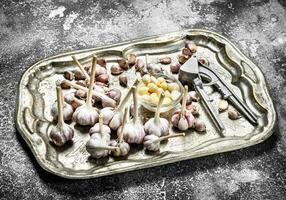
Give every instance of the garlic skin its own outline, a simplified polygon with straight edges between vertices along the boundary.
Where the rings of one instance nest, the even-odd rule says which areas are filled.
[[[49,140],[58,146],[63,146],[67,141],[72,140],[72,139],[74,135],[74,131],[72,127],[64,122],[63,107],[63,105],[64,101],[61,87],[59,82],[57,82],[57,88],[56,86],[57,92],[57,96],[58,116],[57,114],[58,121],[57,125],[52,128],[48,135],[49,136]]]
[[[159,101],[155,115],[155,117],[150,119],[146,122],[144,126],[144,131],[145,129],[146,134],[158,136],[158,137],[168,135],[169,133],[169,124],[168,120],[164,118],[160,118],[160,108],[164,99],[164,93],[161,93],[159,100]]]
[[[172,125],[180,130],[184,131],[188,129],[188,128],[192,128],[194,125],[195,119],[191,112],[190,111],[186,109],[186,103],[188,96],[188,88],[189,87],[185,86],[184,95],[183,97],[182,108],[181,110],[175,112],[172,117],[171,119]]]
[[[51,142],[55,144],[57,146],[62,146],[68,141],[72,140],[73,136],[74,136],[74,132],[73,128],[68,125],[69,124],[65,124],[59,125],[59,124],[55,126],[51,129],[51,130],[49,134],[49,138]]]
[[[74,121],[79,124],[85,126],[90,125],[94,125],[98,120],[99,116],[96,108],[92,107],[92,102],[91,102],[93,90],[94,83],[95,77],[96,67],[95,69],[96,64],[96,60],[97,60],[95,56],[93,56],[92,65],[92,69],[89,87],[87,95],[86,103],[76,109],[73,115],[73,121]]]
[[[179,134],[174,134],[160,137],[153,135],[147,135],[144,137],[144,141],[143,144],[145,148],[146,149],[150,151],[159,151],[160,149],[160,142],[164,140],[168,140],[167,139],[176,137],[185,136],[185,133],[177,133]]]
[[[133,119],[126,123],[126,124],[121,131],[120,128],[118,129],[117,133],[118,137],[120,133],[123,134],[123,136],[124,140],[130,144],[134,143],[137,144],[141,144],[145,135],[144,127],[143,126],[138,116],[138,101],[137,97],[136,88],[134,85],[131,89],[132,91],[134,106],[134,115]],[[122,130],[122,133],[121,132]]]
[[[73,112],[73,107],[69,104],[65,102],[63,104],[63,115],[64,121],[70,121],[72,118],[74,111]],[[57,100],[53,105],[51,109],[51,115],[52,115],[54,120],[57,120],[58,116],[58,111]]]
[[[101,114],[103,118],[103,124],[108,125],[113,117],[114,115],[114,108],[110,107],[106,107],[101,110]]]

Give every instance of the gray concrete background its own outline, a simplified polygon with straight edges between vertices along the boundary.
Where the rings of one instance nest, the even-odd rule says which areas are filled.
[[[251,1],[201,0],[190,1],[184,0],[123,1],[107,0],[90,2],[82,0],[26,0],[22,1],[2,0],[0,4],[0,199],[239,199],[286,199],[286,141],[285,137],[286,93],[286,1],[249,0]],[[15,106],[17,85],[23,72],[32,64],[45,57],[72,50],[88,48],[153,35],[186,29],[187,28],[203,28],[217,32],[227,37],[233,42],[262,69],[269,84],[269,89],[278,113],[278,122],[273,136],[263,143],[246,149],[177,163],[90,180],[73,181],[59,178],[44,171],[36,162],[31,152],[15,128]]]

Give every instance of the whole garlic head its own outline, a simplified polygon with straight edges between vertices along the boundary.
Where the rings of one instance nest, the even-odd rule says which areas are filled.
[[[103,140],[99,138],[97,134],[93,134],[86,144],[86,149],[87,151],[91,156],[92,157],[97,159],[108,156],[113,148],[109,148],[108,144]]]
[[[113,156],[117,157],[122,156],[127,156],[130,150],[130,148],[129,144],[124,141],[122,142],[117,142],[116,140],[112,140],[110,143],[110,146],[116,147],[120,148],[119,149],[112,151]]]
[[[169,133],[169,124],[168,120],[164,118],[160,118],[160,108],[164,99],[164,93],[161,93],[158,104],[157,109],[155,115],[155,117],[150,119],[146,122],[144,126],[144,131],[145,129],[146,134],[155,135],[159,137],[163,135],[168,135]]]
[[[62,146],[68,141],[72,140],[72,139],[74,135],[74,129],[70,126],[69,125],[64,123],[65,124],[59,124],[53,127],[50,132],[49,134],[49,138],[51,142],[52,142],[57,146]]]

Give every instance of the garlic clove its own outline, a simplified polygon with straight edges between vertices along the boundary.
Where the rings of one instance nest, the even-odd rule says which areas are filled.
[[[159,61],[159,63],[166,65],[171,63],[172,61],[173,60],[169,57],[163,57],[165,58],[160,58]]]
[[[70,86],[65,83],[67,82],[63,81],[62,81],[60,85],[62,89],[70,89]]]
[[[186,108],[188,110],[194,115],[199,115],[200,107],[198,103],[196,102],[192,102],[192,103],[187,105]]]
[[[76,98],[73,98],[75,99],[71,102],[71,106],[72,106],[74,110],[81,106],[85,103],[83,100],[80,100]]]
[[[101,112],[103,119],[103,124],[108,125],[113,117],[114,115],[114,108],[110,107],[106,107],[102,109]]]
[[[195,119],[191,112],[187,110],[185,116],[186,119],[188,123],[188,128],[192,128],[194,126],[195,120]]]
[[[78,80],[80,81],[76,81],[75,83],[81,86],[86,87],[87,87],[87,84],[85,80]]]
[[[76,97],[82,99],[82,98],[86,98],[86,92],[81,90],[76,90],[75,95]]]
[[[177,58],[180,64],[184,64],[189,58],[188,56],[184,55],[178,55],[178,57]]]
[[[141,59],[137,59],[137,60],[135,64],[135,70],[138,71],[144,70],[142,69],[145,68],[145,64],[143,60]]]
[[[108,74],[106,69],[105,68],[100,66],[101,65],[96,65],[96,70],[95,75],[96,77],[101,75],[104,74]],[[90,75],[91,75],[92,67],[90,67],[88,73]]]
[[[136,61],[136,55],[134,54],[129,54],[128,59],[128,65],[131,66],[135,65]]]
[[[65,71],[63,77],[64,75],[64,78],[71,81],[72,79],[73,81],[74,76],[73,72],[69,71]]]
[[[102,74],[96,77],[96,81],[99,82],[106,84],[109,84],[109,75],[107,74]]]
[[[87,78],[85,76],[81,71],[77,70],[74,74],[75,80],[84,80]]]
[[[111,98],[105,95],[104,94],[101,98],[101,103],[103,108],[108,107],[116,108],[115,107],[117,106],[117,102]]]
[[[121,98],[121,92],[120,90],[116,88],[114,88],[110,89],[110,90],[106,92],[106,95],[114,100],[118,103],[120,102]]]
[[[182,54],[186,56],[192,56],[193,53],[192,53],[190,49],[185,47],[185,48],[182,49]]]
[[[64,102],[69,103],[67,104],[71,104],[75,97],[74,98],[74,94],[69,93],[71,94],[66,94],[64,97]]]
[[[206,126],[204,122],[198,119],[196,119],[194,125],[195,130],[199,132],[205,132],[206,130]]]
[[[196,53],[197,49],[197,47],[195,43],[191,41],[189,41],[185,43],[185,48],[188,48],[192,53]]]
[[[241,116],[239,112],[235,110],[229,110],[228,113],[228,117],[233,120],[237,120],[237,119],[241,118]]]
[[[189,127],[189,125],[187,119],[183,116],[182,118],[181,116],[178,122],[178,127],[176,127],[180,130],[184,131],[188,129]]]
[[[118,65],[112,65],[110,69],[111,70],[111,74],[116,75],[118,75],[122,73],[123,71],[123,69]]]
[[[126,87],[127,87],[128,81],[128,79],[126,75],[125,74],[121,74],[123,75],[120,75],[118,79],[119,79],[119,82],[121,86]]]
[[[170,71],[174,74],[178,74],[181,66],[179,63],[173,63],[175,64],[171,64],[170,67]]]
[[[106,59],[102,57],[101,57],[97,59],[97,64],[105,68],[106,68],[106,63],[107,65]]]
[[[209,65],[209,60],[206,58],[201,58],[197,61],[199,62],[204,65],[210,66]]]
[[[223,112],[223,111],[227,110],[229,105],[227,100],[220,100],[219,103],[218,108],[219,112]]]
[[[125,58],[121,58],[117,60],[118,63],[121,68],[127,70],[128,68],[127,60]]]
[[[123,113],[121,112],[115,112],[115,113],[113,117],[110,121],[109,126],[112,130],[117,130],[121,125],[123,118]]]
[[[178,113],[175,112],[172,117],[171,120],[171,122],[174,127],[178,127],[179,119],[180,121],[180,113],[176,112]]]

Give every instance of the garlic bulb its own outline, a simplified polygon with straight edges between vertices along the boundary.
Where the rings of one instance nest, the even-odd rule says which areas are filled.
[[[120,156],[126,156],[130,150],[130,147],[128,143],[124,141],[123,136],[123,131],[126,124],[128,114],[128,110],[129,109],[125,108],[123,120],[122,125],[118,130],[118,135],[119,135],[117,140],[118,141],[114,140],[110,143],[111,146],[115,146],[119,148],[119,150],[112,151],[112,154],[117,157]]]
[[[133,119],[128,122],[127,122],[122,131],[123,136],[124,140],[128,143],[130,144],[133,143],[138,144],[142,143],[145,133],[144,128],[139,118],[138,113],[138,101],[137,97],[136,88],[134,85],[131,89],[132,91],[134,106],[134,115]],[[118,131],[117,133],[118,137],[121,131]]]
[[[161,93],[160,96],[156,112],[154,118],[150,118],[145,124],[144,127],[145,133],[151,135],[155,135],[159,137],[163,135],[164,136],[169,134],[169,124],[168,120],[164,118],[160,118],[160,109],[165,96],[164,93]]]
[[[95,134],[99,134],[103,140],[104,139],[107,143],[108,142],[110,141],[110,137],[111,131],[109,127],[109,126],[103,124],[103,118],[102,113],[100,113],[99,118],[99,122],[97,123],[89,130],[89,134],[91,135]]]
[[[188,96],[188,88],[186,85],[185,88],[182,104],[182,108],[181,110],[174,113],[171,119],[171,121],[174,127],[178,128],[180,130],[184,131],[188,129],[188,128],[192,128],[194,125],[195,119],[191,112],[190,111],[186,109],[186,103]]]
[[[103,124],[108,125],[113,117],[114,115],[114,108],[110,107],[106,107],[101,110],[101,114],[103,118]]]
[[[73,107],[69,104],[65,102],[63,102],[63,117],[64,121],[70,121],[72,118],[73,114],[74,110],[73,112]],[[58,118],[58,99],[52,106],[51,111],[51,115],[52,115],[54,120],[57,120]]]
[[[74,136],[74,132],[73,128],[64,122],[63,109],[63,96],[61,88],[59,84],[58,83],[56,88],[57,90],[57,96],[58,114],[58,121],[57,125],[52,128],[49,134],[49,138],[51,142],[58,146],[63,146],[67,141],[72,140],[73,136]]]
[[[96,66],[96,60],[97,60],[95,56],[93,56],[92,67],[91,77],[90,80],[89,89],[87,95],[86,103],[76,109],[73,115],[73,121],[74,121],[79,124],[84,126],[89,125],[94,125],[98,120],[98,114],[97,109],[92,106],[92,101],[91,103],[93,87],[94,83]]]
[[[150,151],[158,151],[160,148],[160,142],[167,139],[175,137],[184,136],[185,136],[185,133],[178,133],[180,134],[175,134],[159,137],[155,135],[147,135],[144,137],[144,141],[143,144],[146,149]]]
[[[96,158],[97,159],[108,156],[109,155],[111,150],[118,150],[118,147],[115,147],[109,146],[107,142],[99,137],[100,136],[96,134],[92,134],[90,138],[86,144],[86,148],[87,152],[91,155],[92,158]]]
[[[110,121],[109,126],[112,130],[116,130],[121,126],[123,119],[123,110],[132,92],[131,88],[130,88],[125,96],[118,106],[114,112],[114,115]],[[135,87],[139,82],[137,78],[133,84]]]

